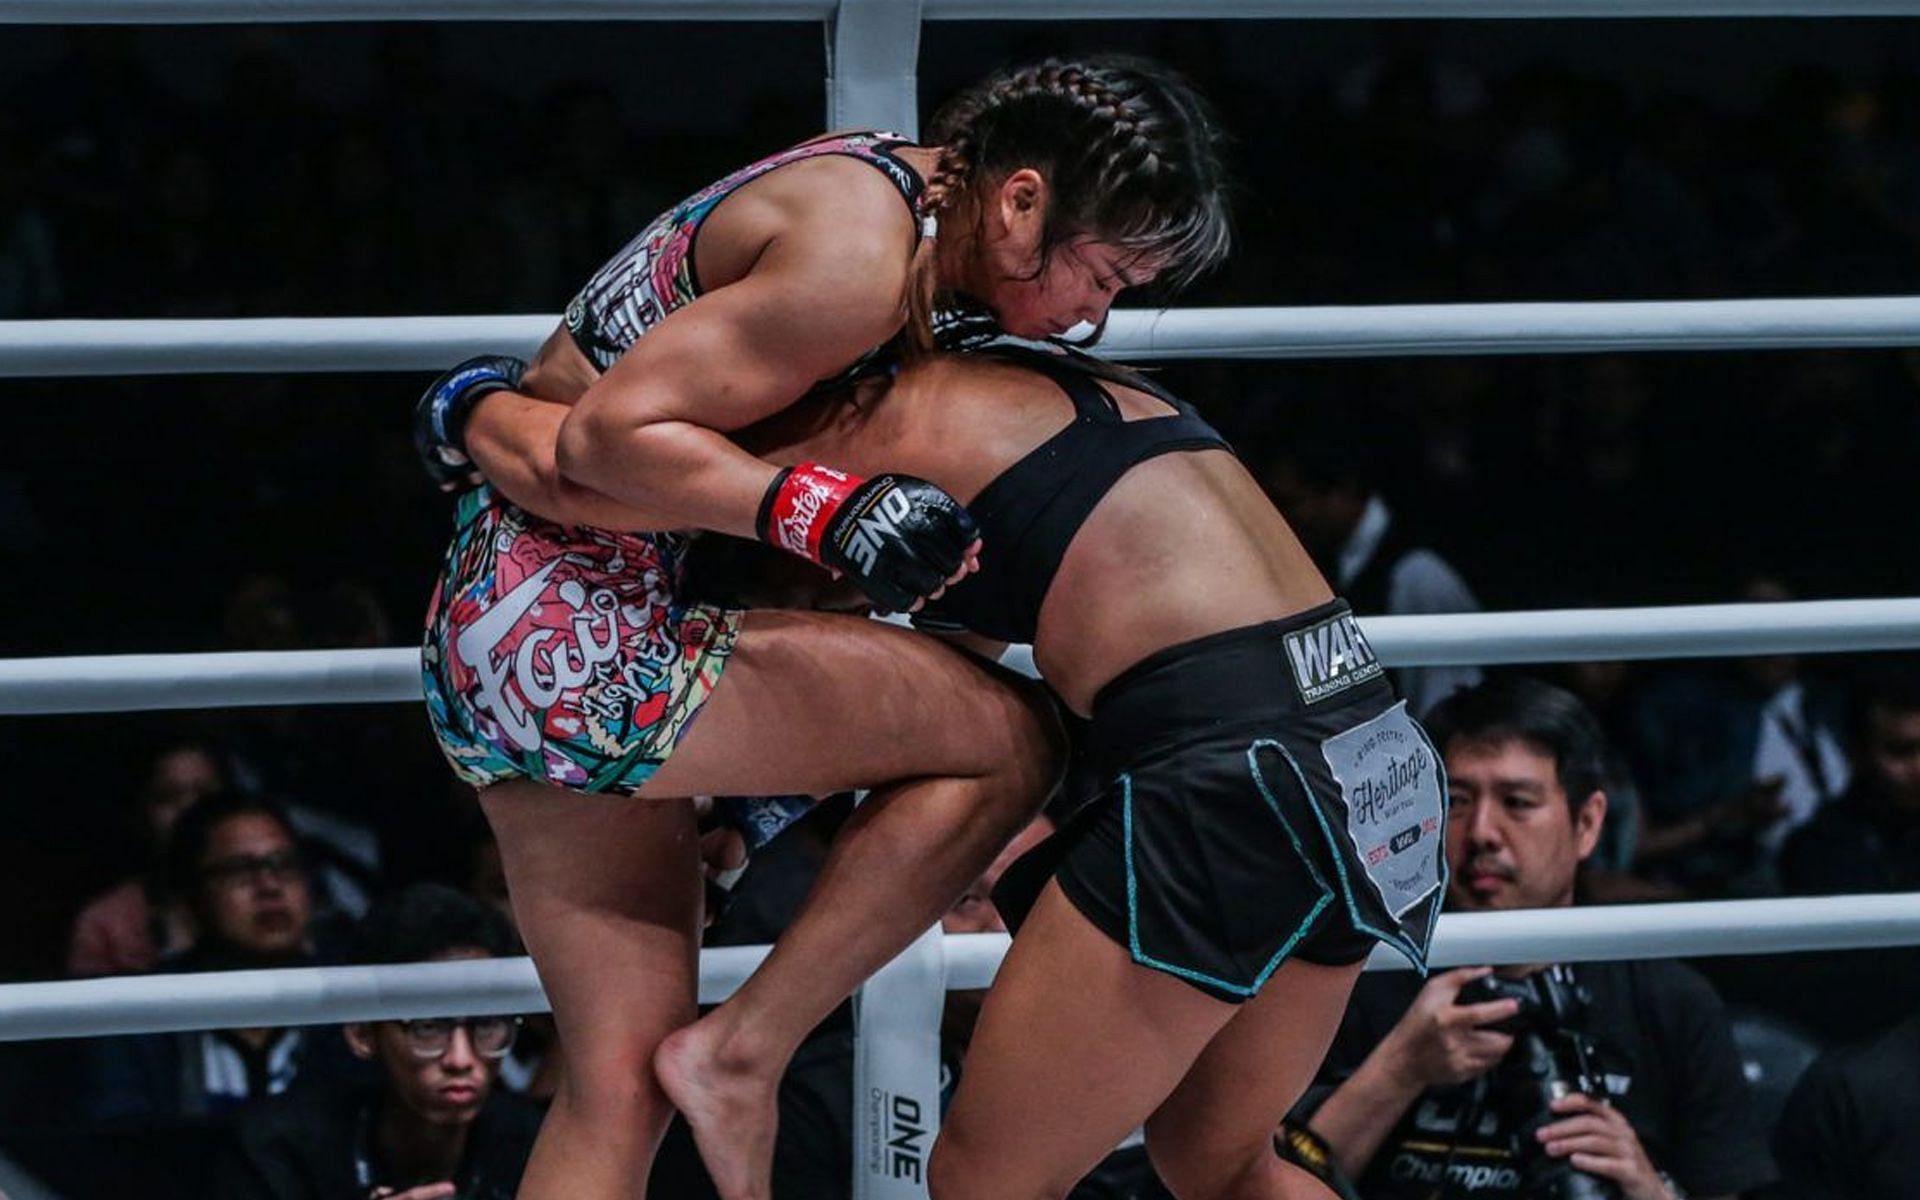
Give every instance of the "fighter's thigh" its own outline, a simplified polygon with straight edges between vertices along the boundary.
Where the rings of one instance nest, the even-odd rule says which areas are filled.
[[[1277,970],[1255,998],[1247,1002],[1207,1045],[1176,1089],[1145,1123],[1149,1150],[1155,1165],[1171,1184],[1187,1172],[1226,1169],[1250,1155],[1268,1156],[1278,1123],[1309,1086],[1335,1034],[1363,964],[1324,966],[1296,959]]]
[[[1004,770],[1009,758],[1042,758],[1050,752],[1051,720],[1035,690],[930,637],[858,617],[782,610],[750,610],[715,689],[676,747],[639,794],[653,796],[834,791],[925,775],[975,775]]]
[[[934,1157],[936,1196],[1018,1196],[1060,1194],[1132,1132],[1186,1074],[1195,1057],[1236,1010],[1170,975],[1142,967],[1076,910],[1055,884],[1049,884],[1019,933],[989,992]]]
[[[498,840],[515,918],[552,1005],[571,1068],[605,1072],[631,1087],[634,1079],[651,1080],[646,1064],[659,1037],[693,1018],[702,889],[695,823],[691,803],[581,794],[527,781],[493,785],[482,793],[482,804]]]

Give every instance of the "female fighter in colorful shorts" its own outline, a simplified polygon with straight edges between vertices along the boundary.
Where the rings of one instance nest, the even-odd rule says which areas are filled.
[[[910,354],[933,345],[934,312],[965,296],[998,327],[1035,338],[1103,319],[1117,291],[1154,278],[1177,285],[1219,260],[1228,244],[1216,129],[1186,84],[1149,63],[1098,60],[1017,68],[973,87],[936,115],[926,147],[881,134],[833,134],[737,172],[661,217],[592,279],[522,381],[504,359],[464,363],[428,391],[415,430],[425,453],[456,486],[474,462],[490,484],[460,496],[455,537],[428,619],[425,686],[435,730],[454,769],[475,785],[498,836],[519,922],[547,988],[568,1054],[568,1076],[540,1137],[521,1197],[635,1196],[672,1101],[685,1112],[724,1196],[765,1197],[775,1108],[762,1064],[784,1054],[859,981],[930,923],[1032,811],[1052,776],[1051,731],[1043,705],[955,652],[907,632],[830,614],[738,611],[690,602],[680,590],[686,541],[684,529],[756,536],[847,576],[881,607],[909,610],[978,563],[974,527],[950,493],[918,477],[810,464],[781,469],[739,448],[728,436],[785,408],[822,378],[857,374],[883,342]],[[730,1039],[686,1038],[647,1069],[664,1034],[692,1018],[698,897],[691,803],[635,804],[630,799],[831,790],[876,787],[787,938],[730,1005],[744,1019]]]

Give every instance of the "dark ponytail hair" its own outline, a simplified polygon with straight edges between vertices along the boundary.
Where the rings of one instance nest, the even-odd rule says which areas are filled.
[[[1221,156],[1223,135],[1209,107],[1185,78],[1159,64],[1133,56],[1098,56],[1074,60],[1053,59],[996,73],[949,100],[933,117],[922,140],[944,151],[928,181],[925,208],[938,212],[984,182],[1028,166],[1047,178],[1051,198],[1040,250],[1042,267],[1054,249],[1074,236],[1094,236],[1144,256],[1165,259],[1158,279],[1169,291],[1178,291],[1223,260],[1231,247],[1226,171]],[[934,295],[931,241],[923,241],[915,260],[909,295],[909,331],[916,347],[931,350]]]

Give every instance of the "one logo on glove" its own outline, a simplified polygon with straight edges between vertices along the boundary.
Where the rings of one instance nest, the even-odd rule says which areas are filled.
[[[864,576],[873,574],[883,547],[883,539],[899,541],[903,535],[899,523],[910,515],[913,507],[910,499],[901,490],[889,489],[876,496],[873,508],[856,518],[843,538],[846,554]]]

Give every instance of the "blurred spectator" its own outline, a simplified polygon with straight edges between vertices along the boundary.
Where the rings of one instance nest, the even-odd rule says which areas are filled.
[[[342,1030],[353,1055],[377,1067],[378,1083],[358,1087],[308,1083],[248,1105],[236,1121],[236,1153],[223,1163],[210,1194],[217,1200],[326,1200],[385,1196],[394,1200],[512,1200],[539,1127],[539,1109],[496,1087],[500,1062],[512,1047],[519,1021],[512,1015],[382,1021],[350,1024]],[[449,888],[424,883],[407,889],[369,911],[350,956],[363,965],[494,958],[514,953],[512,934],[498,911]]]
[[[1400,524],[1370,481],[1365,456],[1381,452],[1378,443],[1353,429],[1327,429],[1319,438],[1307,434],[1289,442],[1267,464],[1261,482],[1338,591],[1359,615],[1478,612],[1480,604],[1456,570],[1406,526]],[[1482,673],[1476,667],[1429,667],[1393,670],[1394,682],[1413,713],[1423,713],[1455,690],[1478,682]]]
[[[331,706],[318,708],[270,707],[248,709],[234,715],[227,724],[238,788],[282,803],[308,860],[316,908],[330,922],[363,915],[382,874],[382,840],[370,822],[401,820],[393,811],[415,795],[395,782],[412,778],[400,770],[413,762],[389,743],[391,726],[352,710]],[[257,651],[321,648],[369,648],[390,644],[393,634],[382,610],[364,586],[340,581],[325,587],[298,587],[279,576],[263,573],[245,577],[230,595],[224,615],[225,640],[230,648]],[[428,806],[415,802],[409,811],[417,814]]]
[[[1913,1066],[1920,1061],[1920,1015],[1914,1015],[1871,1042],[1833,1049],[1820,1057],[1801,1078],[1774,1133],[1774,1152],[1782,1173],[1780,1183],[1767,1200],[1906,1200],[1915,1194],[1920,1175],[1920,1140],[1912,1136],[1912,1115],[1920,1109],[1920,1078]]]
[[[192,926],[182,902],[167,890],[161,869],[169,834],[181,813],[199,801],[228,791],[225,768],[210,742],[188,739],[166,747],[149,763],[146,777],[135,795],[147,864],[141,875],[125,880],[89,903],[76,918],[69,942],[66,970],[73,976],[96,976],[151,970],[160,958],[183,951],[192,937]]]
[[[1602,874],[1612,883],[1625,884],[1631,877],[1637,856],[1641,821],[1640,790],[1630,764],[1616,749],[1625,740],[1622,736],[1626,712],[1632,695],[1633,663],[1614,661],[1586,661],[1561,665],[1551,673],[1550,680],[1568,691],[1581,702],[1598,723],[1607,752],[1607,816],[1593,852],[1582,865],[1582,886],[1590,887]],[[1658,889],[1662,898],[1674,898],[1681,894],[1672,889]],[[1599,607],[1598,603],[1590,600],[1573,607]],[[1589,892],[1589,898],[1602,902],[1603,897]]]
[[[1798,656],[1778,655],[1740,659],[1734,671],[1681,667],[1643,693],[1635,723],[1636,762],[1647,793],[1640,856],[1643,867],[1699,895],[1772,894],[1780,889],[1773,861],[1788,834],[1843,792],[1851,772],[1843,746],[1843,704],[1834,692],[1803,676]],[[1792,598],[1778,579],[1756,575],[1740,592],[1741,601],[1772,602]]]
[[[1839,800],[1825,808],[1787,842],[1779,867],[1787,892],[1800,895],[1888,892],[1920,889],[1920,672],[1908,666],[1888,668],[1860,682],[1854,706],[1855,771],[1852,785]]]
[[[191,972],[305,966],[315,961],[310,940],[312,905],[305,867],[289,820],[275,806],[257,799],[228,794],[204,799],[182,813],[174,825],[167,851],[166,887],[185,904],[197,931],[196,940],[181,953],[160,963],[160,970]],[[140,1035],[93,1042],[86,1107],[93,1119],[223,1116],[249,1097],[282,1092],[303,1069],[312,1050],[310,1033],[300,1029],[251,1028],[208,1032]]]
[[[1541,967],[1456,969],[1422,982],[1404,974],[1363,976],[1317,1087],[1301,1111],[1367,1200],[1430,1196],[1451,1187],[1481,1198],[1546,1195],[1571,1170],[1605,1178],[1632,1200],[1731,1196],[1768,1180],[1771,1172],[1721,1004],[1707,983],[1687,967],[1667,960]],[[1451,903],[1466,910],[1512,910],[1573,905],[1578,864],[1591,853],[1607,815],[1605,749],[1596,722],[1568,692],[1534,680],[1511,677],[1454,694],[1426,722],[1445,759],[1451,795],[1448,847]],[[1548,1063],[1570,1092],[1555,1100]]]

